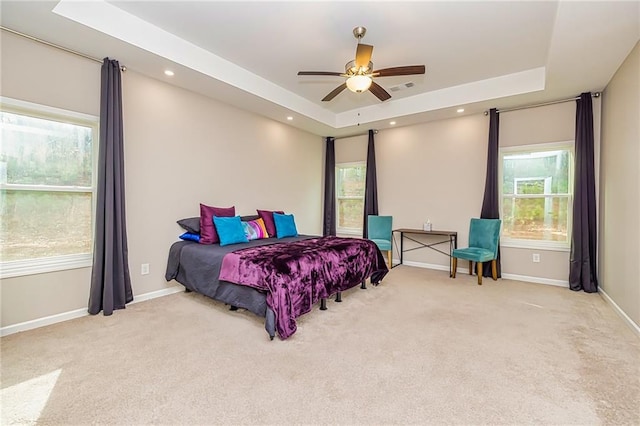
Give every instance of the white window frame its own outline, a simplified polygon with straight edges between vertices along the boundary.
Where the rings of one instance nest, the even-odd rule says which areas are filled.
[[[358,199],[362,199],[364,203],[364,193],[362,197],[354,196],[346,196],[340,197],[338,189],[339,187],[339,169],[349,168],[353,167],[362,166],[366,167],[366,161],[359,161],[357,162],[350,162],[340,163],[336,164],[335,168],[336,178],[335,182],[336,188],[335,187],[336,199],[336,209],[335,213],[336,217],[336,223],[339,224],[340,222],[339,211],[339,200]],[[336,233],[346,235],[362,235],[363,229],[363,225],[357,228],[353,228],[341,227],[337,226]],[[363,219],[364,217],[364,208],[363,210]]]
[[[92,193],[92,222],[95,221],[96,213],[97,164],[99,141],[99,117],[82,113],[33,103],[5,97],[0,97],[0,110],[8,112],[32,117],[84,126],[92,128],[92,187],[75,187],[0,183],[0,190],[14,190],[60,192],[73,192]],[[0,279],[88,267],[92,266],[93,255],[92,251],[88,253],[54,256],[50,257],[0,262]],[[95,236],[95,230],[92,225],[92,241]]]
[[[568,198],[568,205],[567,214],[568,218],[567,229],[567,242],[538,240],[529,240],[505,237],[501,235],[500,246],[507,247],[522,248],[557,251],[570,251],[571,243],[573,208],[574,191],[575,141],[574,140],[505,147],[499,148],[498,174],[499,190],[499,197],[500,217],[504,217],[503,210],[504,197],[521,198]],[[517,194],[517,188],[514,188],[514,194],[503,195],[503,177],[504,157],[508,155],[513,155],[519,152],[526,153],[552,151],[559,151],[557,150],[570,151],[569,171],[568,194]],[[529,180],[544,180],[544,178],[530,178]]]

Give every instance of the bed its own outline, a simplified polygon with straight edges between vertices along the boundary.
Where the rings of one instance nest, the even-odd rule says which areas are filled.
[[[240,244],[222,246],[218,244],[206,245],[190,241],[181,241],[173,243],[170,249],[165,277],[167,281],[174,279],[190,290],[238,308],[244,308],[265,319],[265,328],[271,339],[277,334],[282,340],[290,337],[296,330],[295,318],[310,311],[315,303],[370,279],[374,285],[380,282],[388,271],[383,256],[372,240],[299,235],[295,237],[259,239]]]

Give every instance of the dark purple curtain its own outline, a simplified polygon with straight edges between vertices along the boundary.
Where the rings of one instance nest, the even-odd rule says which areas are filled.
[[[366,170],[365,192],[364,205],[363,236],[364,238],[368,238],[368,215],[378,215],[377,183],[376,166],[375,154],[374,133],[373,129],[368,131],[368,144]]]
[[[133,300],[129,271],[125,208],[124,157],[123,138],[121,82],[121,71],[118,61],[105,58],[102,65],[101,84],[100,130],[95,231],[92,274],[88,308],[88,312],[95,315],[102,310],[105,315],[111,315],[115,309],[125,309],[125,304]]]
[[[596,245],[597,241],[596,226],[596,209],[595,186],[593,113],[591,92],[582,93],[577,101],[575,136],[575,173],[573,219],[569,280],[570,288],[575,291],[583,290],[589,293],[598,292],[598,285],[596,267]]]
[[[498,172],[499,150],[499,115],[496,109],[494,108],[490,110],[490,119],[488,144],[487,165],[484,197],[480,217],[488,219],[500,219],[499,202],[499,189]],[[492,275],[490,262],[483,263],[483,276],[488,277]],[[497,276],[501,278],[500,250],[498,246],[497,269]]]
[[[336,215],[335,180],[335,139],[331,137],[326,137],[326,144],[325,167],[324,198],[323,232],[323,236],[336,236]]]

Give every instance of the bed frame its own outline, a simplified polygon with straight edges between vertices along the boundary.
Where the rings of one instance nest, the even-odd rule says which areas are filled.
[[[280,239],[272,238],[260,240],[253,240],[248,243],[221,247],[219,244],[205,245],[190,241],[180,241],[173,243],[170,249],[165,278],[168,282],[174,279],[185,287],[186,292],[196,292],[229,305],[231,311],[246,309],[257,315],[265,318],[265,328],[272,341],[276,334],[276,315],[266,302],[267,294],[254,288],[218,279],[223,258],[226,254],[245,247],[253,247],[285,242],[295,242],[318,237],[313,236],[299,235],[299,236]],[[320,298],[319,303],[319,310],[327,310],[327,298]],[[342,302],[342,291],[333,294],[335,302]],[[367,289],[366,280],[369,276],[360,282],[360,289]],[[379,281],[371,284],[377,285]]]

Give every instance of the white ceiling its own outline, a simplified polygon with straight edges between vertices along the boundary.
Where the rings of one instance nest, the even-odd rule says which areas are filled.
[[[572,1],[494,2],[369,2],[361,1],[342,2],[320,1],[315,2],[119,1],[64,1],[56,2],[1,2],[1,22],[4,26],[98,58],[112,57],[130,69],[320,135],[343,136],[370,128],[387,128],[391,119],[402,125],[456,116],[456,108],[465,108],[465,114],[479,112],[492,107],[502,108],[575,96],[582,92],[602,90],[640,37],[640,1],[576,2]],[[372,61],[376,69],[405,65],[426,65],[426,75],[380,78],[375,80],[394,96],[383,104],[369,92],[358,94],[345,90],[330,102],[320,102],[324,96],[344,81],[342,77],[297,77],[299,70],[342,72],[347,61],[353,60],[357,41],[351,33],[356,25],[368,28],[363,42],[374,46]],[[415,85],[397,92],[389,88],[408,82]],[[177,73],[170,78],[163,75],[165,68]]]

